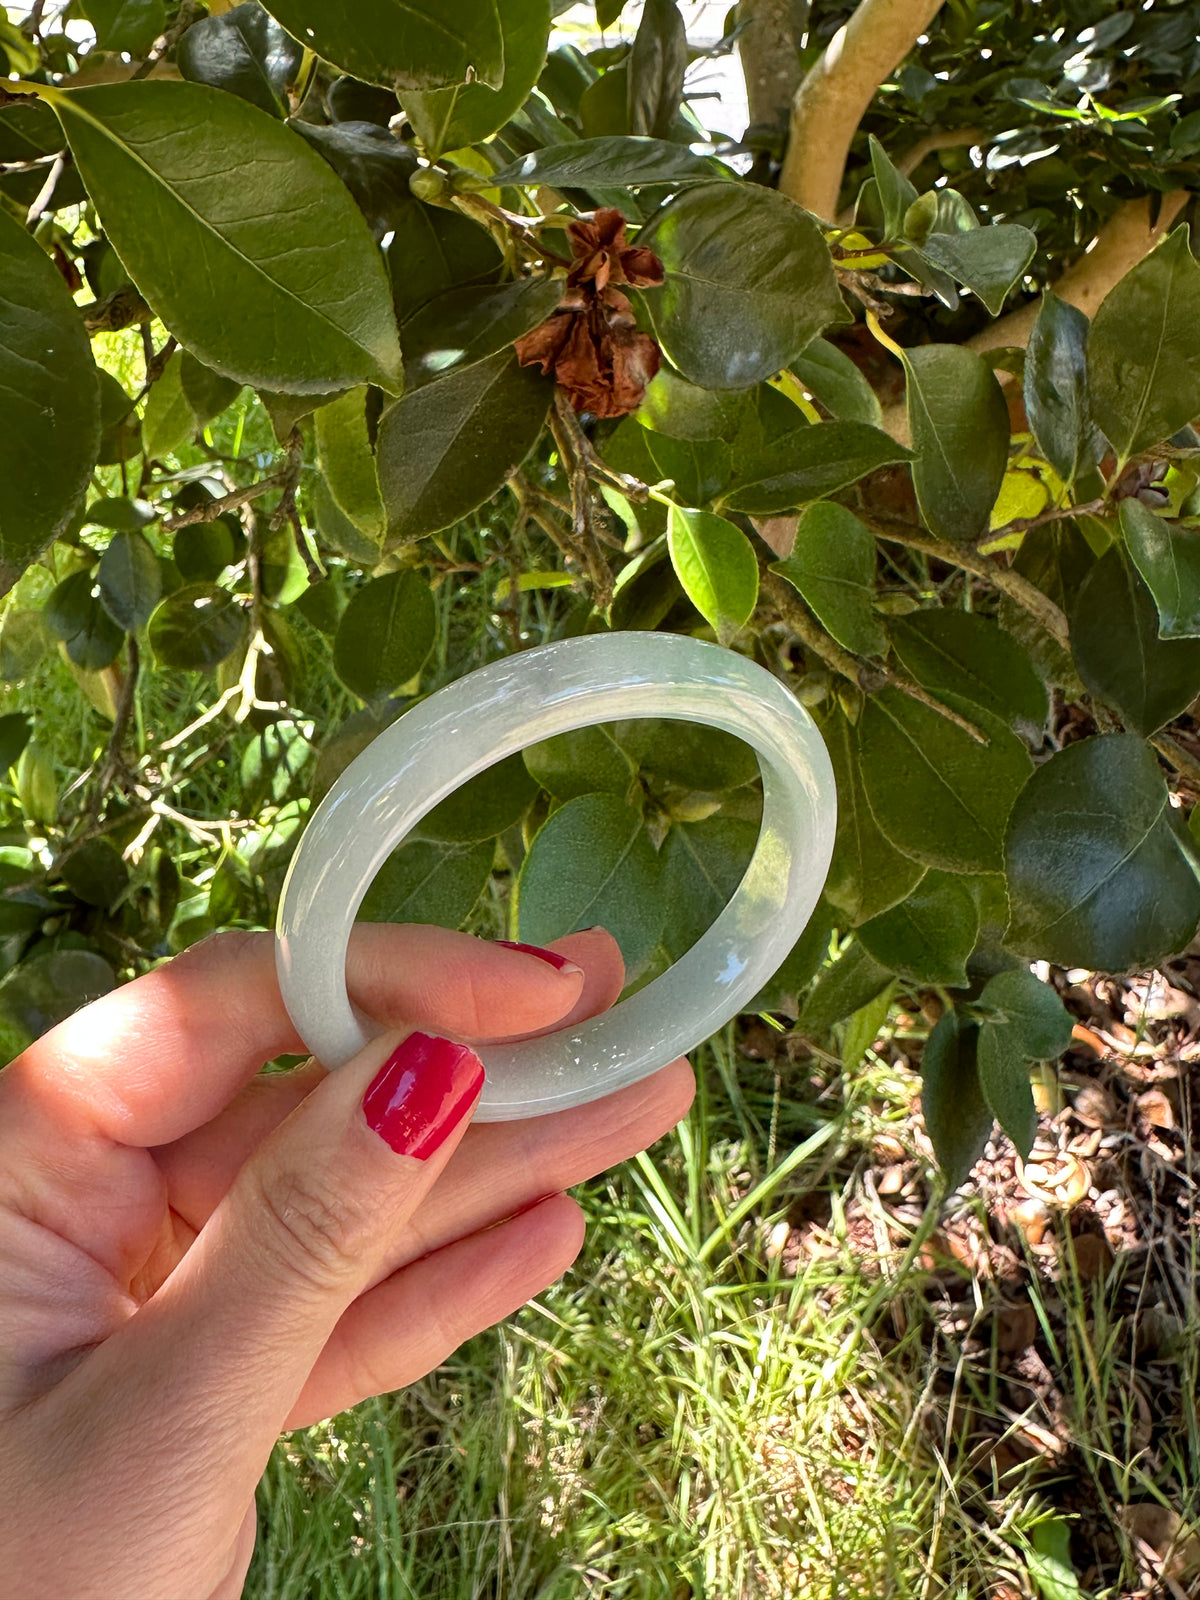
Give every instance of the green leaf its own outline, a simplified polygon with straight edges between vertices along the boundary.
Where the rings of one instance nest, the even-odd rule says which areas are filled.
[[[364,701],[395,691],[414,678],[428,657],[436,637],[436,606],[427,582],[417,571],[408,570],[369,581],[353,594],[342,616],[334,642],[333,661],[338,678]]]
[[[533,151],[499,170],[492,178],[480,178],[474,187],[519,185],[544,186],[554,189],[571,188],[668,186],[675,188],[701,182],[708,183],[724,172],[711,158],[695,155],[687,146],[655,138],[620,136],[580,140]]]
[[[183,352],[180,376],[184,394],[192,410],[196,428],[202,429],[231,406],[240,394],[241,386],[236,380],[227,378],[207,367],[189,352]]]
[[[597,925],[605,927],[617,940],[625,960],[627,978],[635,978],[649,960],[663,932],[667,905],[662,890],[662,867],[638,812],[610,794],[588,794],[567,802],[552,814],[536,835],[522,865],[516,892],[516,927],[519,940],[543,946],[571,932]]]
[[[399,345],[386,274],[362,214],[328,165],[293,132],[245,101],[200,84],[145,81],[47,91],[108,235],[147,301],[181,342],[209,367],[238,382],[287,393],[316,393],[372,381],[392,391],[402,384]]]
[[[497,763],[472,779],[427,814],[416,827],[423,837],[454,843],[472,843],[495,838],[522,820],[538,790],[519,753]]]
[[[1005,849],[1012,917],[1006,943],[1017,952],[1065,966],[1105,971],[1148,970],[1189,943],[1200,920],[1200,894],[1195,847],[1178,811],[1173,808],[1153,751],[1134,735],[1097,736],[1067,746],[1038,769],[1013,809]]]
[[[802,1031],[809,1037],[818,1038],[827,1036],[834,1025],[860,1010],[887,989],[894,976],[870,956],[856,938],[849,944],[836,961],[821,970],[800,1013],[799,1021]]]
[[[6,773],[15,766],[31,737],[32,726],[28,717],[21,713],[9,713],[0,717],[0,772]]]
[[[731,447],[716,439],[701,441],[675,438],[666,433],[647,430],[646,448],[655,470],[652,480],[670,480],[674,485],[674,497],[683,504],[697,506],[715,500],[727,486],[731,475]]]
[[[402,329],[408,391],[498,354],[550,316],[559,303],[565,288],[563,281],[538,275],[495,286],[472,286],[449,290],[429,301]]]
[[[670,910],[663,932],[663,943],[672,960],[678,959],[699,939],[731,899],[748,866],[758,840],[759,828],[752,822],[716,815],[700,822],[676,824],[669,833],[663,852],[665,898]]]
[[[214,583],[228,567],[244,553],[246,541],[235,519],[223,515],[211,522],[187,527],[176,532],[173,547],[173,559],[183,579],[189,583]]]
[[[100,423],[97,377],[87,333],[67,287],[46,252],[0,207],[0,475],[0,593],[6,593],[27,566],[65,529],[84,496],[99,449]]]
[[[1168,438],[1200,412],[1200,268],[1190,254],[1187,226],[1179,226],[1112,289],[1095,314],[1088,349],[1088,378],[1094,417],[1122,462],[1149,446]]]
[[[824,891],[829,901],[844,913],[853,927],[878,916],[906,898],[920,881],[927,869],[899,851],[880,830],[868,803],[859,765],[854,728],[840,710],[835,710],[819,724],[834,768],[838,805],[835,847]]]
[[[986,747],[938,713],[890,688],[866,700],[859,726],[859,751],[864,784],[872,812],[882,831],[896,847],[926,865],[947,871],[972,873],[1001,870],[1005,829],[1014,801],[1028,780],[1033,765],[1023,743],[998,719],[979,708],[968,707],[970,718],[990,739]]]
[[[242,98],[278,118],[287,114],[287,87],[296,80],[303,57],[303,47],[256,3],[246,3],[218,15],[201,18],[184,32],[175,57],[182,76],[189,81],[204,83]]]
[[[674,0],[646,0],[628,61],[628,112],[630,133],[664,139],[668,137],[679,108],[688,61],[688,48],[684,21]]]
[[[499,490],[533,448],[542,429],[552,396],[552,385],[530,368],[520,366],[513,351],[506,350],[422,387],[390,407],[381,420],[377,444],[379,482],[388,518],[388,541],[391,547],[436,532],[463,518]]]
[[[244,645],[248,631],[248,616],[228,592],[211,585],[193,584],[174,591],[162,601],[151,616],[148,627],[150,644],[159,663],[166,667],[192,671],[211,672]]]
[[[458,843],[413,839],[402,845],[384,865],[365,896],[358,920],[439,926],[456,930],[466,921],[488,882],[495,855],[494,842]]]
[[[1047,691],[1027,652],[1011,635],[988,618],[959,610],[927,609],[893,621],[890,628],[897,658],[919,684],[954,706],[964,699],[1010,721],[1020,719],[1040,729],[1046,722],[1049,708]]]
[[[182,353],[177,351],[169,360],[161,376],[151,389],[146,401],[142,426],[143,449],[148,462],[171,454],[194,437],[197,425],[194,412],[182,386]]]
[[[1054,989],[1040,980],[1026,967],[1019,967],[996,975],[985,985],[975,1006],[982,1020],[1003,1022],[1012,1033],[1024,1058],[1037,1061],[1054,1061],[1071,1045],[1073,1020]]]
[[[116,497],[103,497],[90,503],[86,508],[84,526],[98,526],[121,532],[137,531],[156,520],[159,513],[155,505],[150,502],[120,496]]]
[[[697,723],[654,718],[638,718],[616,724],[612,732],[618,744],[653,785],[669,784],[685,790],[719,793],[753,783],[761,774],[754,748],[729,733]]]
[[[112,908],[125,892],[129,883],[129,872],[120,852],[109,838],[92,838],[65,857],[61,870],[63,880],[76,897],[89,905],[107,909]]]
[[[1046,1515],[1034,1525],[1032,1532],[1033,1549],[1027,1556],[1029,1570],[1036,1583],[1040,1600],[1082,1600],[1082,1593],[1071,1556],[1070,1545],[1070,1527],[1063,1519]]]
[[[883,236],[885,241],[898,241],[905,238],[905,219],[910,208],[919,196],[914,185],[898,171],[877,139],[872,134],[868,140],[873,173],[883,218]]]
[[[954,1011],[946,1011],[933,1028],[922,1059],[922,1107],[926,1129],[950,1191],[964,1183],[992,1132],[993,1115],[983,1096],[977,1059],[978,1031],[973,1024],[963,1024]]]
[[[318,477],[311,490],[312,515],[322,544],[345,556],[354,563],[369,570],[379,564],[382,553],[380,546],[372,541],[353,524],[338,505],[324,479]]]
[[[112,969],[100,955],[85,949],[62,949],[34,955],[9,972],[0,984],[0,1014],[23,1028],[31,1040],[37,1038],[66,1019],[79,1009],[113,990],[118,983]]]
[[[649,383],[642,403],[635,415],[637,423],[647,430],[710,448],[714,442],[732,443],[747,422],[747,400],[744,394],[704,389],[687,381],[665,364]],[[633,429],[633,423],[624,423],[619,431],[628,432]]]
[[[746,535],[728,521],[709,512],[671,506],[669,514],[668,537],[671,561],[688,598],[717,632],[723,643],[747,623],[753,612],[758,597],[758,568],[754,552]]]
[[[551,7],[547,0],[496,0],[503,47],[503,80],[489,87],[490,81],[467,83],[428,92],[407,92],[402,95],[404,110],[431,158],[486,141],[505,126],[522,107],[534,89],[545,63],[551,22]]]
[[[91,571],[81,571],[70,576],[57,586],[46,603],[44,614],[48,626],[65,647],[69,658],[76,666],[88,671],[97,671],[112,664],[120,650],[124,636],[122,629],[111,619],[101,602],[99,588]]]
[[[633,764],[607,727],[594,726],[574,730],[528,746],[523,753],[524,764],[535,782],[560,802],[586,794],[604,791],[624,799],[629,798],[634,776]]]
[[[0,680],[6,683],[19,682],[29,675],[45,654],[48,647],[48,634],[42,614],[36,611],[9,610],[0,632]]]
[[[367,416],[370,391],[364,386],[351,390],[317,411],[315,421],[318,461],[326,483],[339,508],[373,546],[381,547],[386,529],[386,520],[379,486],[374,453],[371,447]]]
[[[396,314],[403,322],[433,297],[449,289],[484,281],[494,281],[503,261],[498,248],[488,231],[459,212],[425,204],[414,197],[397,221],[387,256]]]
[[[979,929],[979,908],[969,883],[956,874],[929,870],[905,900],[859,927],[858,936],[865,950],[882,965],[914,983],[965,988],[968,981],[966,965],[975,945]]]
[[[165,32],[167,19],[164,0],[83,0],[82,11],[96,32],[96,49],[136,56],[144,56],[159,36]]]
[[[137,413],[135,400],[126,393],[121,384],[106,371],[99,369],[96,374],[99,380],[101,433],[98,464],[103,466],[131,462],[141,451],[141,420]]]
[[[847,650],[866,656],[885,654],[888,636],[874,608],[876,565],[876,542],[866,527],[847,508],[830,502],[810,506],[798,524],[792,555],[770,568],[787,580],[800,594],[830,635]]]
[[[1113,706],[1132,730],[1148,736],[1185,710],[1200,690],[1200,640],[1188,638],[1163,640],[1159,636],[1159,616],[1152,594],[1121,547],[1114,544],[1089,571],[1079,589],[1069,613],[1072,651],[1078,672],[1088,690]]]
[[[97,573],[100,600],[108,614],[119,628],[132,633],[141,629],[148,621],[162,596],[162,573],[157,555],[140,532],[117,532],[101,559]]]
[[[990,512],[1000,491],[1008,461],[1009,429],[1007,402],[991,368],[972,351],[956,345],[930,345],[905,352],[909,430],[916,456],[912,473],[921,512],[930,530],[938,537],[956,543],[969,543],[987,530]]]
[[[667,280],[662,288],[645,292],[645,303],[664,354],[683,376],[705,388],[746,389],[786,368],[843,309],[822,231],[814,219],[778,192],[756,186],[719,182],[690,189],[670,202],[638,235],[638,245],[652,249],[663,261]]]
[[[242,754],[239,772],[245,808],[254,816],[267,801],[279,806],[288,799],[302,770],[315,754],[310,738],[311,724],[307,730],[294,721],[273,722],[254,736]]]
[[[989,1111],[1012,1142],[1022,1160],[1027,1159],[1036,1138],[1038,1119],[1031,1086],[1029,1065],[1014,1029],[1002,1023],[988,1022],[980,1028],[978,1038],[978,1066],[980,1086]]]
[[[1031,334],[1025,362],[1024,398],[1031,429],[1042,453],[1068,485],[1095,463],[1095,430],[1091,420],[1087,381],[1087,346],[1089,323],[1083,312],[1049,292],[1044,297]]]
[[[325,160],[349,189],[377,240],[392,232],[415,203],[409,187],[410,179],[420,166],[414,149],[385,128],[370,124],[355,123],[315,124],[297,120],[290,124]]]
[[[841,1033],[841,1055],[843,1072],[853,1072],[860,1066],[876,1041],[887,1020],[895,993],[895,985],[893,981],[876,997],[847,1018]]]
[[[328,4],[328,0],[270,0],[269,9],[292,35],[329,62],[355,77],[393,89],[426,89],[466,81],[470,73],[485,84],[496,88],[503,80],[505,62],[503,34],[496,0],[456,0],[452,9],[442,0],[356,0],[353,7]]]
[[[999,316],[1009,292],[1023,276],[1033,256],[1037,241],[1034,233],[1018,224],[992,224],[962,232],[930,232],[919,251],[927,261],[973,292],[993,316]]]
[[[858,422],[830,422],[799,427],[771,445],[761,457],[740,462],[736,486],[722,498],[727,508],[759,517],[781,514],[841,490],[883,465],[913,460],[913,453],[877,428]],[[761,472],[768,458],[773,465],[769,475],[747,482],[751,473]]]
[[[1195,528],[1169,524],[1135,499],[1124,499],[1120,505],[1120,526],[1129,555],[1150,592],[1158,613],[1157,636],[1167,640],[1200,638],[1200,533]]]
[[[748,1012],[781,1011],[794,1019],[799,1013],[801,996],[817,971],[828,960],[830,941],[838,919],[834,909],[823,896],[803,933],[773,977],[744,1009]]]
[[[790,363],[790,370],[805,390],[837,420],[863,424],[876,428],[883,427],[882,408],[874,390],[857,364],[837,346],[822,338],[816,338]]]

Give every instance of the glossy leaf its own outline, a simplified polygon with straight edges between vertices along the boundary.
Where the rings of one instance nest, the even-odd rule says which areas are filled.
[[[182,77],[233,93],[277,117],[287,114],[287,86],[295,80],[303,58],[303,48],[254,0],[218,14],[202,18],[187,29],[179,43],[176,58]]]
[[[905,219],[910,208],[919,196],[914,185],[897,170],[875,135],[870,135],[868,141],[873,173],[883,220],[884,241],[897,241],[905,238]]]
[[[101,559],[97,573],[99,596],[106,611],[119,628],[129,632],[137,632],[147,623],[162,595],[162,575],[158,557],[141,532],[117,532]]]
[[[1015,1031],[1004,1024],[989,1022],[980,1027],[978,1038],[978,1066],[980,1086],[988,1110],[1011,1140],[1018,1154],[1023,1160],[1028,1158],[1037,1134],[1037,1114],[1030,1082],[1030,1068]]]
[[[1044,297],[1030,337],[1024,372],[1024,399],[1030,426],[1043,454],[1067,485],[1094,463],[1093,440],[1095,432],[1091,419],[1087,382],[1087,346],[1089,323],[1083,312],[1049,292]]]
[[[550,404],[552,386],[534,370],[518,365],[514,352],[504,351],[421,387],[392,406],[382,417],[377,444],[379,482],[388,519],[388,543],[394,546],[440,530],[463,517],[497,492],[530,452],[540,433]]]
[[[973,292],[993,316],[998,316],[1009,293],[1024,275],[1036,248],[1036,235],[1019,224],[992,224],[964,231],[929,233],[921,247],[921,253],[927,261]]]
[[[871,809],[882,831],[897,848],[928,866],[955,872],[993,872],[1002,868],[1005,828],[1015,799],[1027,781],[1033,765],[1023,744],[1000,720],[977,708],[971,708],[971,718],[990,739],[986,747],[935,711],[890,688],[868,698],[859,723],[859,746],[862,775]]]
[[[756,516],[778,515],[839,491],[884,465],[912,460],[912,453],[878,428],[861,423],[833,421],[813,426],[802,426],[772,444],[757,461],[739,462],[738,483],[723,497],[727,508]],[[751,473],[761,469],[769,458],[772,463],[771,474],[746,483]]]
[[[82,0],[83,13],[96,31],[96,47],[101,50],[143,56],[166,29],[167,15],[164,0]]]
[[[77,666],[88,671],[97,671],[112,664],[119,652],[124,638],[123,631],[111,618],[102,604],[96,580],[90,571],[81,571],[70,576],[55,588],[44,609],[46,623],[65,648],[69,659]]]
[[[865,950],[884,967],[917,984],[965,987],[968,983],[966,964],[973,950],[979,930],[979,908],[969,883],[956,874],[929,870],[903,902],[858,927],[858,936]]]
[[[688,47],[684,22],[675,0],[645,0],[628,63],[628,112],[630,133],[664,139],[668,137],[679,108],[688,61]]]
[[[326,161],[350,191],[377,241],[393,231],[414,203],[408,182],[420,165],[412,146],[395,137],[389,130],[370,123],[340,123],[321,125],[295,121],[292,125]]]
[[[668,480],[674,485],[674,498],[683,505],[702,506],[716,499],[728,485],[732,472],[732,447],[716,439],[698,440],[677,438],[659,431],[647,430],[645,446],[654,469],[651,481]]]
[[[1168,523],[1135,499],[1125,499],[1120,505],[1120,527],[1129,555],[1150,592],[1158,613],[1158,636],[1162,639],[1200,639],[1200,531],[1192,527]]]
[[[420,836],[454,843],[471,843],[494,838],[522,819],[536,795],[537,787],[519,753],[502,760],[478,775],[433,809],[418,825]]]
[[[214,582],[244,551],[246,541],[234,518],[222,517],[212,522],[193,525],[180,530],[174,537],[173,561],[186,582]]]
[[[914,452],[913,477],[920,509],[931,532],[955,544],[972,541],[985,531],[1007,467],[1009,438],[1008,408],[993,371],[974,352],[957,345],[931,345],[905,352],[909,428]]]
[[[689,382],[665,364],[647,386],[645,397],[635,416],[642,428],[677,439],[711,447],[714,441],[730,444],[747,422],[747,399],[742,393],[704,389]],[[622,436],[633,430],[633,423],[621,425]]]
[[[329,490],[343,513],[374,547],[381,547],[386,532],[386,521],[367,421],[368,389],[361,387],[349,391],[316,412],[315,425],[319,464]]]
[[[1054,988],[1040,980],[1026,967],[1018,967],[993,977],[984,987],[975,1006],[981,1019],[1001,1022],[1011,1030],[1025,1059],[1039,1061],[1054,1061],[1071,1045],[1073,1020]]]
[[[899,661],[917,682],[952,705],[962,698],[1011,722],[1019,719],[1039,728],[1045,724],[1049,708],[1047,691],[1028,654],[1010,633],[980,614],[947,609],[929,609],[896,619],[891,626],[892,641]]]
[[[745,534],[728,521],[709,512],[672,506],[669,513],[668,538],[671,561],[687,596],[724,641],[735,634],[751,617],[758,597],[758,568],[754,552]]]
[[[1079,589],[1069,615],[1073,658],[1083,682],[1092,693],[1116,708],[1128,728],[1148,736],[1183,711],[1200,691],[1200,640],[1189,638],[1163,640],[1158,636],[1159,618],[1153,597],[1135,567],[1119,546],[1114,546],[1091,568]]]
[[[694,383],[714,389],[746,389],[787,367],[841,311],[841,301],[820,226],[790,200],[768,189],[720,182],[689,189],[669,203],[638,236],[638,243],[655,251],[665,264],[666,280],[663,288],[645,292],[645,305],[665,354],[680,373]]]
[[[435,157],[448,150],[456,150],[487,141],[520,111],[534,88],[545,64],[551,21],[550,0],[495,0],[502,37],[503,59],[503,80],[489,87],[490,81],[463,83],[427,92],[405,92],[402,96],[404,110],[430,156]],[[443,16],[456,15],[443,10]]]
[[[364,701],[398,690],[418,673],[432,649],[436,632],[436,612],[433,596],[423,575],[412,570],[390,574],[367,582],[353,594],[343,614],[334,641],[333,658],[335,671],[343,683]]]
[[[0,473],[0,593],[6,593],[27,566],[64,530],[85,494],[100,446],[99,384],[88,338],[72,297],[47,254],[22,227],[0,208]]]
[[[427,925],[457,929],[466,921],[488,882],[496,850],[492,840],[474,843],[453,843],[413,838],[402,845],[383,866],[366,895],[357,917],[363,921]]]
[[[835,710],[822,721],[821,730],[834,768],[838,804],[835,848],[825,888],[826,897],[855,926],[879,916],[906,898],[919,883],[927,868],[898,850],[879,828],[869,805],[861,775],[854,728],[840,711]]]
[[[502,82],[504,70],[504,43],[496,0],[456,0],[452,10],[441,0],[356,0],[353,8],[328,4],[328,0],[271,0],[268,8],[291,34],[329,62],[357,78],[396,89],[425,89],[466,81],[470,73],[493,88]]]
[[[678,958],[696,942],[729,902],[743,877],[757,843],[759,828],[752,822],[717,815],[699,822],[678,824],[672,828],[663,850],[665,897],[670,910],[663,931],[663,944],[673,960]]]
[[[397,221],[387,257],[397,315],[404,321],[423,305],[444,291],[476,282],[495,281],[503,259],[489,232],[457,211],[431,206],[414,198]]]
[[[1200,919],[1200,900],[1196,848],[1169,795],[1153,752],[1141,739],[1129,734],[1095,737],[1069,745],[1040,766],[1013,808],[1005,850],[1012,918],[1006,942],[1016,951],[1064,965],[1104,971],[1147,970],[1188,944]]]
[[[536,835],[522,866],[516,892],[516,930],[520,941],[543,946],[568,933],[596,925],[604,926],[617,940],[625,960],[627,978],[635,977],[648,961],[663,932],[666,908],[662,882],[662,867],[638,812],[612,795],[590,794],[571,800],[554,812]]]
[[[873,606],[877,558],[874,538],[857,517],[842,505],[822,503],[810,507],[799,522],[791,556],[771,567],[797,590],[831,636],[846,649],[861,655],[883,655],[887,647],[887,634]]]
[[[722,175],[722,169],[710,158],[694,154],[687,146],[655,138],[629,136],[586,139],[533,151],[501,169],[491,178],[479,180],[479,186],[531,185],[559,189],[574,187],[588,189],[598,186],[640,187],[663,186],[674,188],[702,182],[707,183]]]
[[[1181,226],[1123,277],[1102,302],[1094,318],[1088,348],[1088,378],[1094,417],[1122,461],[1171,435],[1200,412],[1200,269],[1190,253],[1187,226]]]
[[[151,616],[148,627],[150,644],[159,663],[166,667],[192,671],[212,672],[243,645],[248,632],[248,616],[227,591],[205,584],[193,584],[174,591],[162,601]]]
[[[992,1130],[993,1116],[982,1095],[977,1057],[978,1030],[973,1024],[961,1022],[954,1011],[946,1011],[934,1027],[925,1048],[922,1064],[922,1107],[925,1125],[949,1190],[962,1185],[981,1154]]]
[[[611,730],[600,725],[571,731],[531,745],[523,752],[524,765],[536,783],[559,801],[566,801],[587,793],[604,792],[626,799],[630,796],[635,772],[629,756],[617,742]]]
[[[837,420],[881,428],[883,423],[882,408],[874,390],[857,364],[837,346],[822,338],[816,338],[790,363],[790,370],[806,391]]]
[[[143,450],[148,460],[157,460],[173,453],[195,435],[197,419],[182,386],[182,353],[176,351],[167,364],[161,376],[151,389],[144,408],[142,427]]]
[[[143,81],[47,92],[109,237],[147,300],[175,335],[205,364],[237,382],[288,393],[315,393],[371,381],[393,390],[401,383],[399,347],[387,279],[369,230],[348,192],[321,158],[291,131],[246,102],[200,84]]]
[[[546,319],[560,302],[565,286],[562,280],[538,275],[499,285],[466,287],[450,290],[432,299],[403,326],[402,336],[408,391],[498,354]]]

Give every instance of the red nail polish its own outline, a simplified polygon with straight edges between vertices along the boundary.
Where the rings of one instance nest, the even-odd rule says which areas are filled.
[[[396,1153],[423,1160],[431,1156],[471,1111],[483,1086],[485,1074],[479,1059],[468,1047],[440,1038],[415,1032],[400,1044],[372,1082],[363,1099],[363,1110],[368,1124]]]
[[[577,964],[561,954],[539,947],[527,944],[504,940],[496,941],[500,946],[536,957],[549,964],[560,972],[579,973],[583,970]]]

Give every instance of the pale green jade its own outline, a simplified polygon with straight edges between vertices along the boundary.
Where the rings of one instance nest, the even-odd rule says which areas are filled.
[[[676,635],[630,632],[562,640],[495,662],[451,684],[400,717],[348,767],[314,813],[293,859],[283,891],[277,925],[277,970],[287,1010],[311,1052],[330,1069],[344,1064],[381,1030],[348,1000],[344,965],[355,915],[380,866],[420,819],[470,777],[531,743],[596,723],[647,717],[693,721],[724,730],[747,741],[758,754],[764,782],[763,818],[756,850],[734,897],[699,941],[664,974],[599,1018],[517,1045],[479,1047],[487,1078],[476,1118],[481,1121],[513,1120],[579,1106],[640,1080],[699,1044],[727,1023],[768,982],[803,930],[820,895],[833,849],[837,795],[828,753],[810,717],[785,686],[756,664],[722,647]]]

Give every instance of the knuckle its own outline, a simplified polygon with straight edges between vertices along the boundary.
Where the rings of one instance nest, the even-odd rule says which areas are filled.
[[[318,1289],[337,1288],[361,1272],[362,1263],[374,1231],[369,1209],[341,1190],[335,1179],[285,1170],[260,1174],[257,1185],[259,1202],[270,1223],[263,1240],[285,1270]]]

